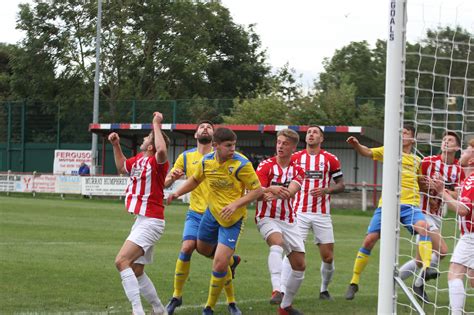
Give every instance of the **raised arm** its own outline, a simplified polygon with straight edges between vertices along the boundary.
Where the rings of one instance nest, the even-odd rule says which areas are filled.
[[[154,139],[156,152],[155,156],[156,160],[158,163],[162,163],[166,162],[167,158],[167,147],[161,129],[161,123],[163,119],[163,115],[159,112],[154,112],[153,123]]]
[[[112,145],[113,147],[114,158],[116,167],[119,174],[126,174],[125,164],[126,158],[123,153],[120,144],[120,138],[118,134],[114,132],[112,132],[108,137],[108,139]]]
[[[362,156],[372,158],[373,156],[373,154],[371,150],[366,146],[360,144],[358,140],[358,139],[353,136],[351,136],[345,141],[350,145]]]
[[[441,196],[443,200],[447,205],[448,209],[455,212],[460,216],[466,216],[470,211],[467,205],[453,197],[451,192],[444,188],[444,183],[442,180],[434,179],[430,179],[430,184],[437,193]]]
[[[195,189],[200,183],[194,176],[190,176],[182,185],[173,193],[169,195],[167,200],[167,204],[169,204],[175,199]]]

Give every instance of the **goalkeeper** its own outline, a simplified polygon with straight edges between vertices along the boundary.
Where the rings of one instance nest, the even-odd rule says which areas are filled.
[[[429,267],[432,253],[432,244],[427,232],[429,227],[422,212],[419,208],[420,199],[419,194],[418,177],[420,174],[421,159],[411,152],[415,141],[415,129],[409,125],[404,125],[403,130],[402,139],[403,143],[401,187],[400,204],[400,222],[412,233],[417,233],[421,236],[418,246],[423,265],[423,272]],[[370,255],[372,249],[380,238],[381,228],[381,219],[382,201],[381,199],[369,225],[367,233],[362,245],[357,254],[354,264],[353,275],[345,296],[346,300],[352,300],[359,288],[360,275],[367,265]],[[351,136],[346,140],[359,154],[377,161],[383,161],[384,151],[384,147],[370,148],[360,144],[356,138]]]

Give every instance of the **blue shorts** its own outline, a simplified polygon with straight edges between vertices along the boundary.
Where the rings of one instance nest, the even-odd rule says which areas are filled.
[[[198,213],[190,209],[189,209],[186,216],[183,232],[183,235],[182,239],[183,241],[188,240],[197,240],[199,226],[202,218],[203,214]]]
[[[215,244],[220,243],[234,250],[235,250],[238,239],[243,228],[242,219],[241,219],[233,225],[228,227],[224,227],[220,225],[218,221],[213,216],[209,209],[207,209],[203,215],[200,226],[199,225],[198,238],[199,240],[212,245],[217,245]]]
[[[412,234],[414,234],[413,225],[420,221],[425,221],[425,217],[421,210],[417,207],[412,205],[402,204],[400,211],[400,223]],[[369,225],[367,233],[376,233],[374,232],[380,233],[381,229],[381,212],[382,208],[380,207],[376,209],[374,214]]]

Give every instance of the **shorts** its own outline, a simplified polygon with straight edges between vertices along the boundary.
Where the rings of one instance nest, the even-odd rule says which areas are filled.
[[[310,229],[313,231],[314,239],[314,244],[331,244],[335,243],[332,220],[330,215],[312,214],[297,212],[297,224],[300,231],[301,238],[306,241]]]
[[[471,269],[474,269],[474,232],[469,234],[462,235],[459,241],[456,245],[452,256],[450,262],[459,264]]]
[[[413,227],[413,225],[420,221],[426,221],[424,215],[421,210],[417,207],[413,205],[402,204],[400,207],[400,222],[411,234],[415,234]],[[367,234],[372,233],[376,233],[374,232],[380,233],[381,229],[381,212],[382,208],[380,207],[375,210],[375,212],[368,227]]]
[[[437,215],[429,213],[425,213],[425,219],[428,224],[430,232],[438,230],[439,232],[441,229],[441,217]]]
[[[218,221],[213,216],[209,209],[206,209],[202,217],[198,232],[198,240],[199,240],[212,245],[217,245],[218,242],[234,250],[236,248],[238,240],[243,229],[243,223],[242,218],[233,225],[228,227],[224,227],[220,225]]]
[[[160,239],[164,231],[165,227],[165,221],[161,219],[153,218],[146,217],[141,215],[137,215],[135,222],[127,239],[128,240],[141,247],[144,251],[144,255],[138,258],[134,263],[141,264],[149,264],[153,262],[153,256],[154,246],[156,242]]]
[[[281,233],[283,240],[283,248],[286,255],[287,255],[294,251],[305,253],[305,246],[302,238],[300,234],[299,229],[296,222],[290,223],[280,220],[272,218],[266,218],[259,219],[257,223],[257,228],[265,241],[271,234],[276,233]]]
[[[184,241],[188,240],[192,240],[196,241],[197,239],[199,226],[203,215],[204,214],[198,213],[190,209],[187,213],[184,226],[182,240]]]

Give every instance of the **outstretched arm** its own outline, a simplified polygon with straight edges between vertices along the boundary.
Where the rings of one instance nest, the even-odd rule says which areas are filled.
[[[161,123],[163,119],[163,115],[159,112],[154,112],[153,123],[154,139],[156,152],[155,156],[156,160],[158,163],[162,163],[166,162],[167,158],[167,148],[161,129]]]
[[[362,156],[371,158],[373,157],[373,153],[372,152],[368,147],[360,144],[358,140],[358,139],[353,136],[351,136],[345,141],[349,144]]]
[[[125,164],[126,158],[123,153],[120,144],[120,138],[118,134],[114,132],[112,132],[108,137],[108,139],[112,145],[113,146],[114,158],[116,167],[119,174],[126,174]]]
[[[169,195],[167,200],[167,204],[169,204],[175,199],[195,189],[200,183],[201,182],[198,182],[194,176],[192,176],[186,180],[177,190],[177,191]]]

